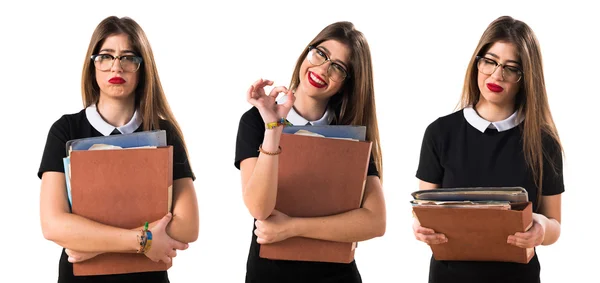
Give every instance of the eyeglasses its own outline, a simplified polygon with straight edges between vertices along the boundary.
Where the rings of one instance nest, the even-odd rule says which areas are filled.
[[[142,61],[142,57],[131,55],[114,56],[110,54],[98,54],[90,56],[94,63],[95,67],[101,71],[106,71],[110,70],[113,66],[116,59],[119,59],[120,65],[124,72],[136,72],[139,68]]]
[[[328,75],[333,81],[340,82],[344,80],[349,77],[348,73],[343,66],[337,63],[331,61],[327,54],[322,50],[318,48],[313,46],[309,46],[309,51],[307,57],[308,61],[315,66],[319,66],[324,64],[329,61],[331,63],[327,69]]]
[[[481,56],[476,56],[477,63],[477,67],[480,72],[486,75],[492,75],[500,65],[502,68],[502,76],[504,80],[508,82],[513,83],[519,82],[523,75],[522,70],[516,67],[503,64],[501,64],[492,59]]]

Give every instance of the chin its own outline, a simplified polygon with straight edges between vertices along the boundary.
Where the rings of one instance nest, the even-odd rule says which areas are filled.
[[[505,93],[482,93],[482,96],[485,101],[495,105],[503,105],[507,104],[510,100],[506,95]]]
[[[125,94],[127,93],[121,92],[108,92],[104,94],[108,97],[107,98],[122,100],[124,100],[129,98],[134,95],[132,94],[134,93]]]

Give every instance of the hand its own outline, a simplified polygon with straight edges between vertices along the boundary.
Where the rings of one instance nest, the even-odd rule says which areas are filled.
[[[170,263],[172,258],[177,256],[176,250],[184,250],[188,248],[188,244],[177,241],[171,238],[166,232],[166,228],[172,218],[172,214],[170,212],[162,218],[151,230],[152,234],[152,243],[150,249],[144,254],[153,261],[156,262],[162,261],[166,263]]]
[[[545,234],[545,227],[541,223],[544,219],[548,220],[543,215],[534,213],[533,222],[532,227],[526,232],[518,232],[513,235],[509,235],[507,239],[507,243],[508,243],[521,248],[532,248],[542,244],[544,240]]]
[[[293,231],[292,218],[281,212],[274,209],[272,213],[268,218],[264,220],[259,220],[255,221],[256,229],[254,232],[257,237],[257,243],[262,244],[267,244],[282,241],[288,238],[295,236],[295,234]]]
[[[98,252],[81,252],[68,249],[65,249],[65,251],[68,256],[68,262],[73,263],[78,263],[93,258],[98,255],[102,253]]]
[[[259,79],[250,87],[247,93],[247,101],[258,109],[265,123],[275,122],[281,118],[286,118],[294,103],[295,99],[294,93],[283,86],[279,86],[272,89],[269,95],[265,94],[264,87],[273,85],[273,81],[267,80]],[[283,104],[277,104],[276,99],[279,93],[284,92],[287,96],[287,101]]]
[[[439,233],[435,233],[434,229],[427,228],[420,226],[420,223],[415,217],[413,225],[413,232],[416,239],[423,242],[427,243],[429,245],[436,244],[440,244],[448,242],[447,237],[443,234]]]

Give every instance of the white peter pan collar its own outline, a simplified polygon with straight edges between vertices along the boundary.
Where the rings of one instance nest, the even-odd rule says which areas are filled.
[[[517,111],[507,118],[501,121],[495,122],[491,122],[484,119],[478,115],[478,114],[472,106],[468,106],[463,109],[463,113],[465,118],[469,124],[478,130],[483,133],[488,128],[495,129],[499,132],[506,131],[511,129],[519,125],[524,119],[524,117],[518,118]]]
[[[92,104],[85,109],[86,116],[89,123],[99,132],[104,136],[108,136],[116,129],[123,134],[128,134],[132,133],[139,128],[142,123],[142,118],[137,109],[134,113],[131,119],[128,123],[124,125],[119,127],[115,127],[107,122],[102,118],[98,112],[95,104]]]
[[[309,121],[296,112],[295,108],[293,106],[288,114],[287,119],[289,121],[294,125],[299,126],[310,124],[314,126],[318,126],[329,125],[333,119],[333,115],[329,109],[327,109],[322,117],[318,120],[313,121]],[[283,104],[287,100],[287,96],[283,95],[278,99],[277,104]]]

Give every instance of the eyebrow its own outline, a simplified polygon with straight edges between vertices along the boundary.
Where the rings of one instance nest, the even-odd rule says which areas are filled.
[[[102,49],[98,52],[104,52],[115,53],[117,52],[113,49],[107,48],[106,49]],[[130,50],[123,50],[122,49],[121,54],[129,53],[134,54],[138,54],[134,51]]]
[[[519,61],[511,60],[506,60],[505,63],[512,63],[516,64],[520,66],[522,66],[522,65]],[[489,52],[487,52],[486,55],[489,55],[495,58],[499,59],[501,58],[497,55],[493,53]]]
[[[333,62],[343,65],[346,70],[348,69],[347,64],[342,61],[338,59],[334,59],[336,60],[332,60]],[[329,56],[330,56],[331,52],[326,48],[323,46],[319,45],[318,48],[323,49],[328,55]]]

